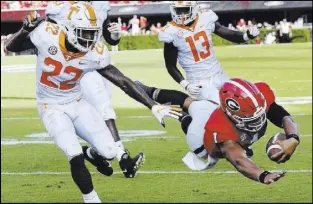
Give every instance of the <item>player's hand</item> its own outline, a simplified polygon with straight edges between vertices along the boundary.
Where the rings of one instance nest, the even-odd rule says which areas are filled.
[[[108,29],[108,30],[111,34],[111,35],[114,40],[118,40],[121,36],[122,34],[121,25],[115,22],[111,23],[110,22]]]
[[[200,89],[203,87],[198,83],[195,83],[191,84],[191,83],[185,80],[184,80],[180,83],[184,89],[188,91],[188,93],[194,96],[196,96],[200,93]]]
[[[152,112],[154,115],[156,117],[163,127],[165,127],[164,118],[165,117],[171,117],[173,118],[178,119],[180,118],[178,117],[183,115],[180,113],[182,110],[182,109],[176,106],[158,105],[154,105],[152,108]]]
[[[23,29],[28,32],[32,32],[44,19],[40,19],[40,16],[38,12],[36,11],[31,11],[25,18],[23,22]]]
[[[273,172],[275,173],[271,173],[267,175],[264,179],[264,184],[267,184],[268,185],[273,183],[277,181],[283,177],[285,177],[283,176],[287,173],[285,172]]]
[[[251,40],[257,37],[259,34],[260,33],[257,27],[255,26],[251,27],[249,27],[247,31],[244,35],[245,42],[246,41]]]
[[[299,143],[296,139],[292,138],[289,138],[289,139],[282,141],[278,140],[274,143],[280,145],[282,149],[282,150],[271,157],[274,159],[278,159],[276,162],[277,163],[284,163],[289,160],[292,155],[296,149]],[[279,159],[277,158],[281,158]]]

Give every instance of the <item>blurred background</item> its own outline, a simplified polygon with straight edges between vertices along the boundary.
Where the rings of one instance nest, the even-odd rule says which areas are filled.
[[[249,43],[264,44],[268,44],[290,42],[295,39],[299,41],[311,42],[312,36],[312,1],[198,1],[201,9],[210,9],[217,13],[220,23],[229,28],[236,30],[244,31],[251,26],[256,26],[262,30],[261,35],[254,41]],[[169,5],[170,1],[109,1],[111,6],[109,17],[110,21],[119,22],[125,36],[136,36],[140,35],[147,36],[155,36],[171,19]],[[3,52],[3,45],[10,35],[20,29],[23,19],[28,12],[32,10],[37,10],[44,19],[45,11],[48,1],[1,1],[1,56],[11,54]],[[141,37],[143,38],[136,38],[135,43],[133,38],[124,38],[119,47],[113,47],[113,51],[123,50],[146,49],[161,48],[162,44],[154,42],[156,38]],[[309,29],[309,35],[303,33],[295,30],[305,28]],[[228,45],[231,43],[218,42],[214,45]],[[28,51],[24,53],[17,53],[17,55],[22,54],[31,54],[35,51]]]

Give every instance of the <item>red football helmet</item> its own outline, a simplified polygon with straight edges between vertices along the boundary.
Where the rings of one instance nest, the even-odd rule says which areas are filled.
[[[251,132],[256,132],[260,130],[266,122],[266,101],[263,95],[257,88],[255,85],[247,81],[241,79],[235,78],[225,83],[220,90],[219,94],[220,96],[220,102],[222,110],[228,115],[235,124],[237,128],[243,130]]]

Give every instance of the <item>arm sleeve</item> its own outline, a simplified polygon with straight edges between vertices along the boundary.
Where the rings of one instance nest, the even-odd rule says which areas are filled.
[[[179,70],[178,71],[177,64],[178,51],[177,48],[172,44],[174,43],[164,43],[164,54],[165,64],[168,72],[177,83],[180,83],[184,78]]]
[[[8,51],[13,52],[20,52],[31,49],[35,48],[35,46],[32,42],[27,32],[21,29],[20,31],[12,35],[6,43],[5,45],[5,49]]]
[[[244,43],[245,41],[243,37],[244,35],[244,33],[239,31],[234,31],[225,27],[221,25],[220,24],[219,22],[215,22],[215,29],[214,33],[220,37],[227,40],[232,42],[235,43]]]
[[[283,107],[279,105],[275,102],[270,105],[270,106],[267,113],[267,119],[268,119],[276,126],[280,128],[283,128],[283,118],[286,116],[290,116],[290,115]]]

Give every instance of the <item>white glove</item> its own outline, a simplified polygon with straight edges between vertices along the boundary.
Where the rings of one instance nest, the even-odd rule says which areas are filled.
[[[111,34],[111,38],[114,40],[116,40],[120,39],[122,34],[121,25],[117,23],[113,22],[115,23],[110,23],[108,29],[108,30]]]
[[[243,37],[245,41],[248,41],[253,39],[257,37],[259,34],[260,33],[257,27],[255,26],[251,27],[249,27],[247,31],[244,35]]]
[[[176,106],[158,105],[154,105],[152,108],[152,112],[155,117],[156,117],[163,127],[165,127],[164,121],[163,118],[166,117],[171,117],[177,119],[178,119],[180,118],[178,117],[183,115],[180,113],[178,113],[182,111],[182,109]]]
[[[191,84],[186,80],[184,80],[180,82],[181,86],[186,90],[189,92],[188,93],[194,96],[196,96],[200,93],[200,89],[203,87],[201,85],[197,83],[193,84]]]

